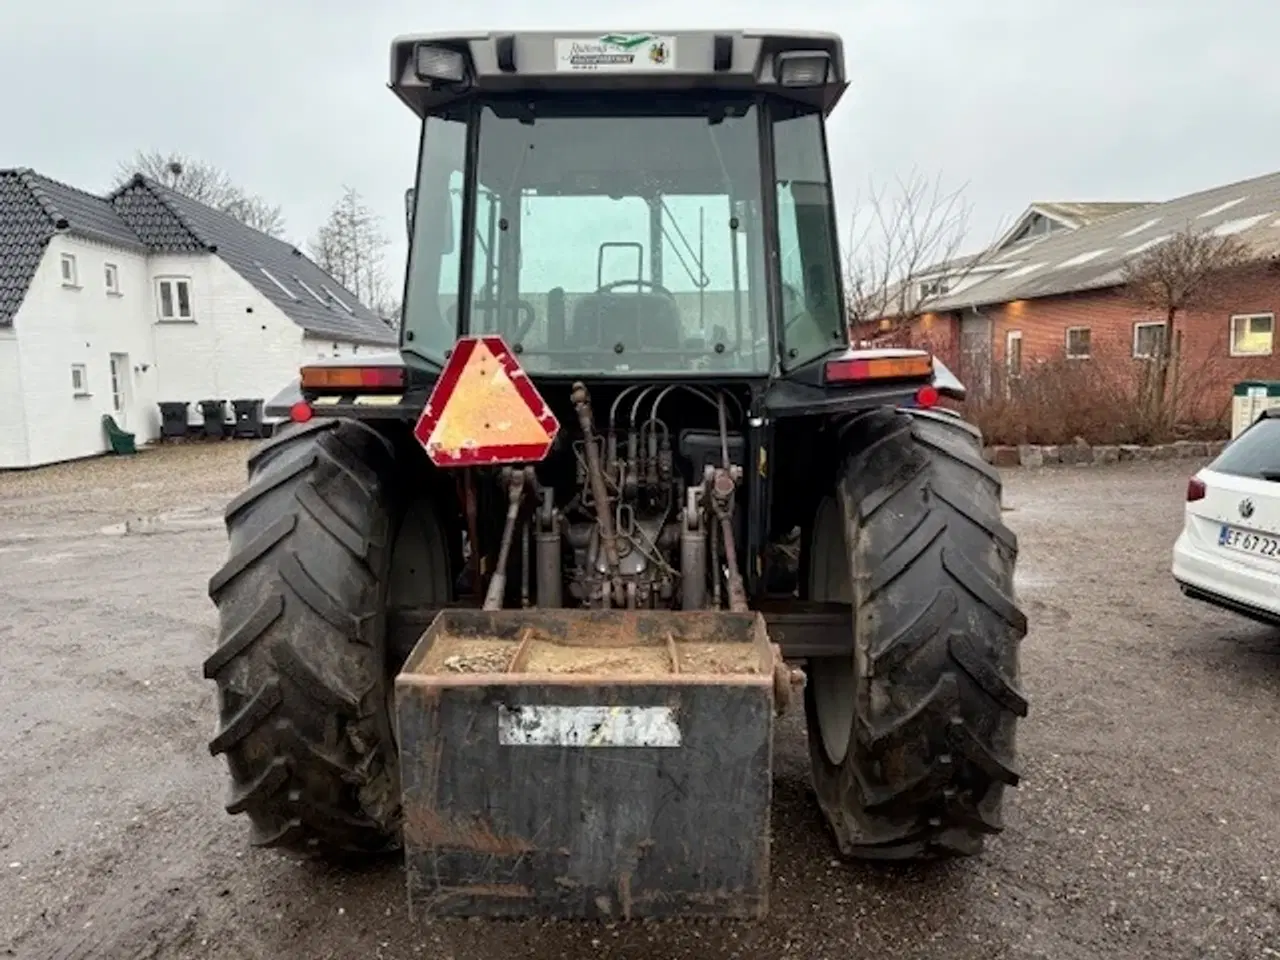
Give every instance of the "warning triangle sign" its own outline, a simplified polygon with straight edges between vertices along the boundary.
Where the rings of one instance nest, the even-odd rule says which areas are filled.
[[[545,457],[559,429],[558,422],[502,338],[498,336],[460,337],[415,427],[414,434],[435,466],[450,467],[536,462]]]

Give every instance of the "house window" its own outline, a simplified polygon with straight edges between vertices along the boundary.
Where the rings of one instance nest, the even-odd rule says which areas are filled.
[[[106,290],[110,294],[119,294],[120,290],[119,287],[118,266],[107,262],[104,266],[104,274]]]
[[[944,278],[940,278],[934,280],[924,281],[919,284],[919,295],[921,299],[933,296],[942,296],[947,294],[950,290],[950,283],[948,279]]]
[[[77,270],[76,257],[71,254],[62,254],[60,264],[62,284],[69,287],[73,287],[77,286]]]
[[[1253,356],[1270,355],[1273,349],[1274,327],[1274,314],[1235,315],[1230,319],[1230,352],[1232,356]]]
[[[87,375],[85,364],[73,364],[71,368],[73,395],[79,397],[88,396]]]
[[[1071,327],[1066,329],[1065,342],[1066,354],[1067,358],[1082,359],[1091,358],[1091,329],[1087,327]]]
[[[1133,356],[1136,358],[1149,359],[1163,354],[1165,347],[1165,322],[1139,322],[1134,324]]]
[[[159,318],[164,321],[176,321],[189,320],[193,318],[190,290],[190,281],[185,278],[162,278],[157,280],[157,289]]]
[[[126,380],[129,370],[127,355],[112,353],[110,357],[110,375],[113,410],[119,414],[125,411],[126,392],[128,388]]]
[[[1006,338],[1006,363],[1008,374],[1013,377],[1019,376],[1022,370],[1022,332],[1018,330],[1008,331]]]

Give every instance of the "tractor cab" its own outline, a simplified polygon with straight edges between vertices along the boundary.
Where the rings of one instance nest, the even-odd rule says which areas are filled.
[[[692,33],[585,35],[538,33],[398,37],[392,46],[392,89],[423,119],[416,184],[407,198],[410,243],[401,349],[409,365],[440,369],[460,335],[500,335],[532,376],[785,376],[847,346],[838,249],[823,122],[846,88],[840,38],[825,34]]]

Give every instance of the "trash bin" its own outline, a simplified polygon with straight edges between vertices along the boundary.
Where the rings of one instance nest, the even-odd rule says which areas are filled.
[[[160,402],[158,405],[160,409],[161,419],[161,436],[166,439],[179,438],[187,436],[189,429],[189,402]]]
[[[226,400],[201,400],[199,405],[203,418],[203,435],[208,438],[222,439],[226,434]]]
[[[250,438],[255,439],[265,436],[263,418],[264,399],[238,399],[232,400],[234,419],[233,435],[238,438]]]

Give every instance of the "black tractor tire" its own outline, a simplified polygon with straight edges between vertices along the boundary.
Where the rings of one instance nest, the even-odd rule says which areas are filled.
[[[251,844],[296,853],[345,857],[394,850],[400,845],[399,767],[391,709],[391,686],[396,665],[386,662],[386,596],[397,515],[393,447],[373,428],[352,420],[313,420],[267,441],[248,458],[249,485],[226,506],[229,558],[209,582],[209,594],[219,611],[218,647],[204,663],[204,676],[216,682],[221,723],[208,749],[226,758],[232,783],[225,809],[250,818]]]
[[[842,855],[850,859],[901,860],[980,854],[987,836],[1001,832],[1004,788],[1017,786],[1015,729],[1029,707],[1019,688],[1019,647],[1028,625],[1016,602],[1013,581],[1018,538],[1001,520],[1002,484],[998,471],[983,460],[980,432],[957,417],[935,412],[879,410],[856,417],[841,430],[839,444],[845,455],[832,494],[819,503],[809,547],[808,580],[811,599],[851,603],[853,610],[854,656],[810,660],[805,699],[815,793]]]

